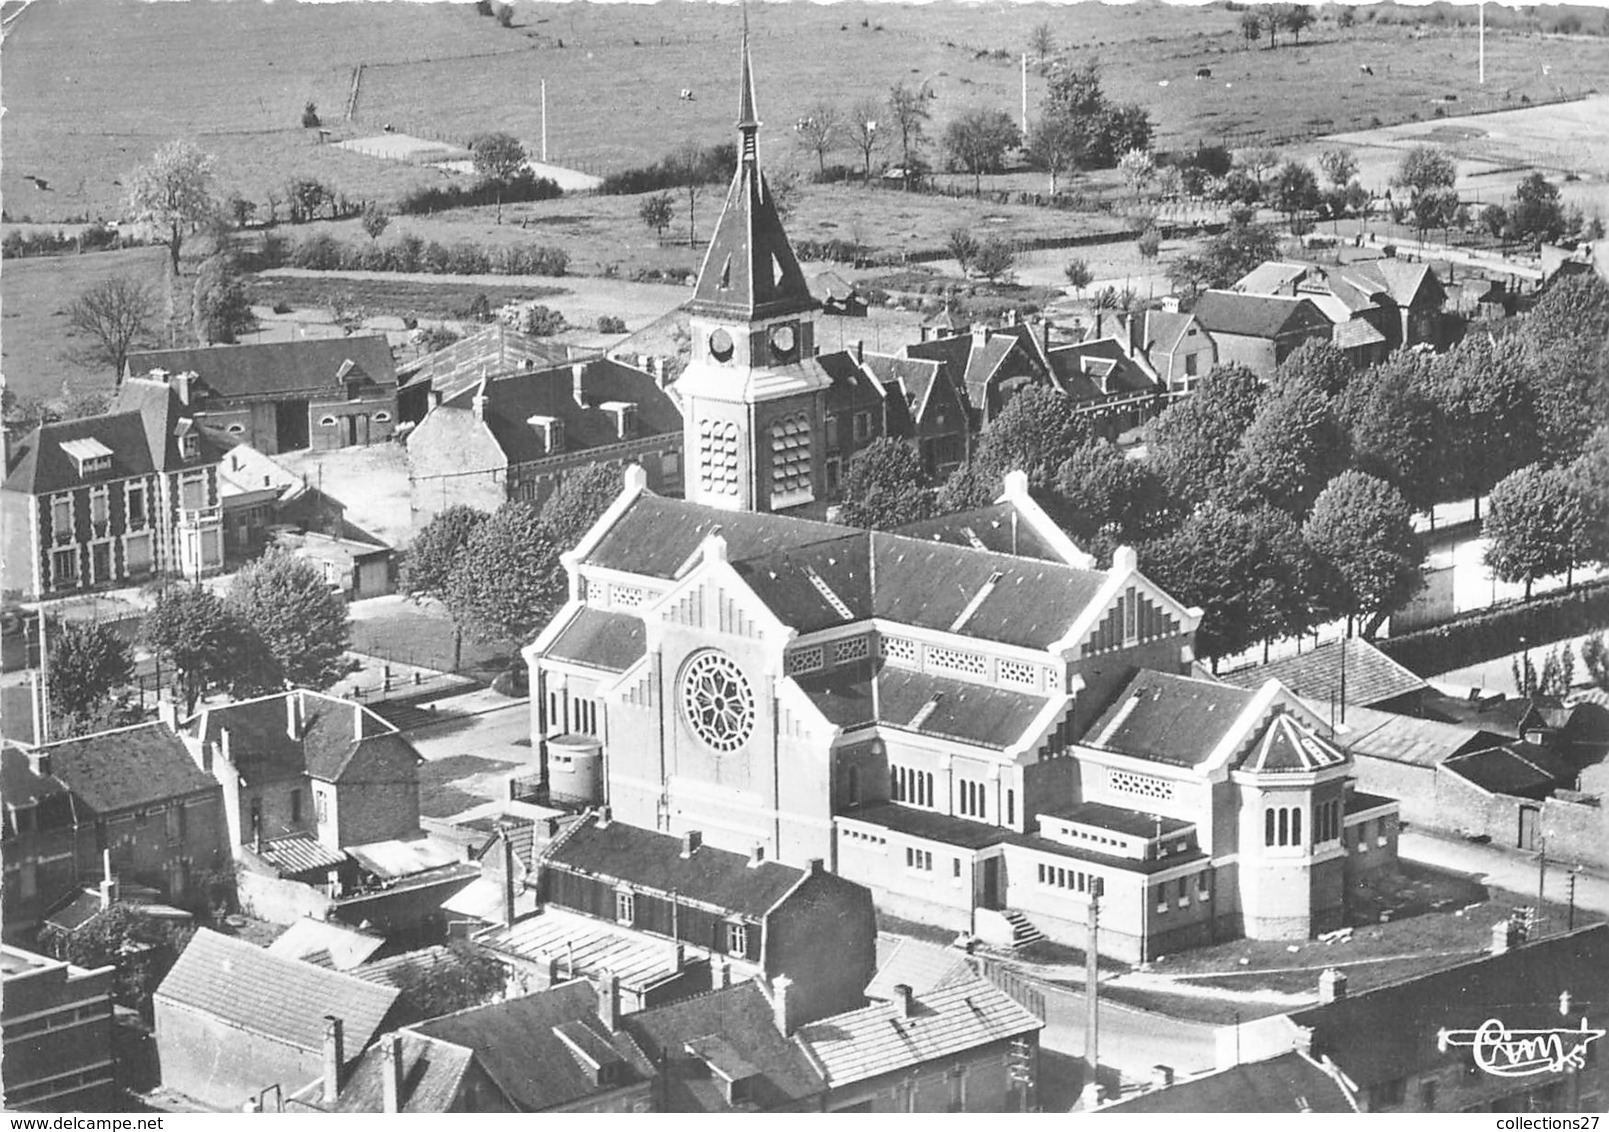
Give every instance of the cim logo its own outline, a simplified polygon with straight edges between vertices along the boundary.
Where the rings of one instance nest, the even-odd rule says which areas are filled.
[[[1440,1030],[1437,1041],[1438,1049],[1444,1052],[1449,1046],[1471,1048],[1477,1066],[1490,1075],[1504,1077],[1521,1077],[1545,1073],[1580,1069],[1584,1066],[1587,1050],[1591,1043],[1605,1036],[1604,1029],[1590,1029],[1584,1016],[1578,1028],[1510,1030],[1498,1019],[1489,1019],[1475,1030]]]

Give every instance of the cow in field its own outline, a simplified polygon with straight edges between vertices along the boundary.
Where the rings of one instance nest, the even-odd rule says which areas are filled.
[[[1210,67],[1201,67],[1196,70],[1195,75],[1195,79],[1210,79],[1213,75]]]
[[[1366,63],[1364,64],[1360,64],[1359,68],[1361,73],[1366,75],[1373,76],[1374,72],[1371,65]]]

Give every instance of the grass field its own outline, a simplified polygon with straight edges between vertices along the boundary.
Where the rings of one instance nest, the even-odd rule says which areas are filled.
[[[117,213],[125,173],[171,136],[190,135],[219,157],[221,183],[257,199],[292,175],[316,175],[353,198],[383,197],[447,175],[322,145],[297,124],[303,103],[314,100],[337,140],[373,134],[383,123],[422,137],[458,142],[482,130],[507,129],[536,147],[541,134],[540,82],[547,84],[549,150],[555,161],[595,171],[655,160],[685,138],[711,142],[729,137],[735,102],[736,12],[728,5],[516,5],[515,29],[501,29],[463,4],[145,4],[128,0],[91,4],[38,0],[10,20],[5,43],[6,159],[0,179],[9,214],[47,220]],[[972,5],[774,4],[753,13],[755,60],[766,143],[777,146],[812,102],[824,96],[843,107],[862,95],[881,98],[896,80],[929,87],[935,137],[951,117],[975,106],[1019,107],[1019,53],[1035,21],[1048,21],[1059,45],[1098,59],[1111,97],[1145,103],[1159,126],[1159,144],[1307,137],[1431,115],[1430,100],[1457,93],[1461,110],[1499,106],[1504,93],[1539,101],[1609,82],[1609,53],[1600,37],[1488,34],[1486,87],[1476,88],[1474,30],[1361,24],[1343,32],[1326,17],[1300,46],[1248,47],[1239,35],[1237,14],[1220,7],[1146,4],[1012,7],[1010,16]],[[354,120],[342,116],[358,63],[364,67]],[[1045,83],[1031,74],[1029,102],[1037,106]],[[24,176],[44,177],[51,189],[37,190]],[[1201,65],[1213,69],[1211,80],[1192,79]]]
[[[333,293],[342,296],[366,312],[432,319],[468,318],[467,309],[478,295],[485,295],[494,310],[503,304],[564,294],[564,288],[533,285],[487,285],[446,280],[426,282],[412,280],[323,278],[311,276],[252,276],[246,285],[251,303],[269,305],[283,302],[295,308],[327,306]]]

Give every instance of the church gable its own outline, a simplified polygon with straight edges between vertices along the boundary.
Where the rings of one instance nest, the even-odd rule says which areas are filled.
[[[659,601],[656,614],[661,623],[758,641],[773,639],[784,629],[757,596],[725,562],[719,562],[697,572]]]
[[[1085,658],[1180,634],[1186,630],[1172,603],[1136,580],[1131,579],[1110,604],[1093,629],[1079,645],[1078,657]]]

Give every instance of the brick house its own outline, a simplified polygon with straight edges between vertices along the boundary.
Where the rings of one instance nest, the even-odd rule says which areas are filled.
[[[107,414],[39,426],[11,448],[0,504],[4,530],[3,591],[27,600],[57,597],[86,590],[141,583],[160,573],[194,579],[222,568],[224,557],[217,474],[223,448],[200,427],[182,389],[151,381],[126,380]]]
[[[1051,347],[1047,353],[1056,386],[1073,400],[1077,410],[1093,422],[1094,432],[1112,439],[1156,415],[1166,405],[1165,388],[1144,357],[1133,351],[1124,337],[1114,335]]]
[[[1142,358],[1156,375],[1171,399],[1191,394],[1199,382],[1206,377],[1219,362],[1218,349],[1212,336],[1192,314],[1164,308],[1140,310],[1127,317],[1119,324],[1127,338],[1130,351]]]
[[[114,967],[85,969],[8,945],[0,945],[0,1031],[4,1040],[4,1055],[0,1059],[0,1081],[7,1110],[29,1112],[104,1112],[112,1110],[117,1100],[113,1043],[113,1001]]]
[[[963,463],[971,448],[970,418],[965,400],[950,371],[941,361],[865,352],[862,365],[884,390],[891,434],[907,439],[915,446],[922,461],[923,471],[931,483],[942,480]]]
[[[76,845],[80,823],[78,804],[65,784],[49,772],[49,759],[7,742],[0,746],[0,815],[3,819],[3,839],[0,844],[4,878],[3,902],[5,935],[21,937],[52,905],[79,882]]]
[[[126,377],[157,375],[184,389],[198,421],[270,455],[307,448],[322,451],[389,441],[397,425],[397,378],[390,348],[383,334],[349,337],[147,351],[129,354],[125,369]]]
[[[255,699],[204,708],[184,724],[183,733],[192,763],[221,785],[230,846],[239,848],[292,837],[334,852],[356,845],[415,836],[419,833],[419,754],[395,727],[362,705],[322,693],[297,689]]]
[[[1443,345],[1441,318],[1447,299],[1446,289],[1429,266],[1387,258],[1332,266],[1300,262],[1270,262],[1260,265],[1230,288],[1245,294],[1310,298],[1335,325],[1335,341],[1360,367],[1375,363],[1395,349],[1422,343]]]
[[[410,502],[416,527],[450,506],[463,503],[490,513],[508,499],[542,504],[568,471],[595,463],[641,463],[658,490],[678,495],[682,488],[683,421],[674,401],[648,374],[605,358],[489,377],[461,390],[430,411],[408,436]]]
[[[1017,320],[1014,314],[1001,326],[984,325],[947,331],[940,329],[930,338],[927,327],[922,327],[922,340],[904,347],[904,357],[940,362],[948,368],[967,405],[972,432],[979,432],[1000,413],[1015,393],[1030,384],[1054,384],[1048,359],[1048,327],[1034,328]]]
[[[1309,297],[1254,295],[1224,290],[1208,290],[1201,295],[1191,313],[1196,323],[1211,336],[1216,347],[1219,364],[1240,364],[1265,380],[1272,376],[1275,368],[1308,339],[1332,340],[1332,322]]]
[[[243,940],[201,928],[195,933],[153,996],[155,1031],[164,1087],[221,1110],[236,1111],[277,1091],[282,1097],[314,1080],[330,1077],[338,1082],[351,1063],[392,1023],[399,991],[300,960],[281,957]]]

